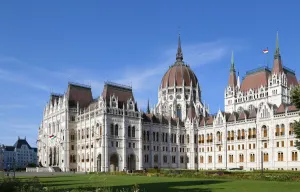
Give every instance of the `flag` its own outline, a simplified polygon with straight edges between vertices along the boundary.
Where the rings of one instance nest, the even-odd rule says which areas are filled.
[[[268,52],[268,48],[262,51],[264,52],[262,53],[267,54]]]
[[[52,140],[53,140],[57,137],[53,135],[52,135],[48,137]]]

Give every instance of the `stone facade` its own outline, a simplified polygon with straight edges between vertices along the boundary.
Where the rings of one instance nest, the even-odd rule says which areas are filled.
[[[131,87],[106,82],[102,94],[94,100],[90,87],[73,83],[69,83],[66,94],[52,94],[49,101],[44,110],[43,119],[39,130],[38,143],[39,165],[45,167],[56,167],[63,171],[78,171],[82,172],[105,171],[139,170],[152,167],[167,168],[196,169],[220,169],[241,168],[247,170],[266,169],[279,170],[296,170],[300,169],[297,150],[294,146],[295,140],[293,126],[294,120],[299,120],[299,111],[290,102],[290,90],[299,84],[294,71],[282,66],[278,43],[278,37],[273,68],[261,68],[247,73],[242,82],[236,77],[234,61],[232,57],[228,86],[225,90],[225,112],[219,111],[213,115],[209,114],[209,107],[201,100],[201,90],[196,76],[187,64],[183,63],[183,55],[179,37],[176,60],[163,77],[158,92],[158,102],[151,111],[149,105],[147,114],[138,109]]]

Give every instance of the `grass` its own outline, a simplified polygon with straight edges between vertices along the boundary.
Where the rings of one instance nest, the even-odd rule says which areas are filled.
[[[241,180],[211,180],[188,178],[153,177],[141,176],[125,176],[103,175],[90,174],[92,175],[69,175],[59,176],[39,177],[40,181],[45,185],[51,187],[73,189],[79,187],[84,187],[90,189],[101,187],[110,187],[114,189],[128,189],[137,183],[142,191],[153,192],[175,192],[179,191],[190,192],[266,192],[264,191],[281,192],[285,191],[294,192],[299,191],[300,187],[300,182],[281,182],[263,181]],[[29,177],[22,177],[23,180]]]

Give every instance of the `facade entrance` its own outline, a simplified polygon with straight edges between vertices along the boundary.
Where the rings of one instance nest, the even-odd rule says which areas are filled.
[[[132,154],[128,156],[128,161],[127,159],[128,167],[127,165],[128,169],[129,170],[136,170],[136,156]]]
[[[97,172],[101,172],[101,154],[99,154],[97,158]]]
[[[119,160],[118,155],[116,154],[112,154],[110,158],[110,172],[117,171],[118,171],[119,167],[119,162],[118,164]]]

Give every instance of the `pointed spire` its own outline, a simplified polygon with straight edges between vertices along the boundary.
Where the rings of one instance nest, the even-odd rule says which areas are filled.
[[[279,38],[278,33],[277,31],[276,40],[276,46],[274,56],[274,61],[273,66],[272,73],[281,74],[279,73],[283,72],[283,68],[281,58],[279,46]]]
[[[282,56],[280,56],[279,41],[279,37],[278,32],[277,30],[276,41],[276,49],[275,50],[274,59],[278,59]]]
[[[232,50],[231,63],[230,73],[231,72],[235,72],[234,58],[234,54]]]
[[[236,73],[234,61],[234,55],[232,50],[231,62],[230,73],[228,83],[228,85],[232,87],[233,88],[235,88],[237,84]]]
[[[149,115],[150,113],[150,108],[149,99],[148,99],[147,112]]]
[[[178,46],[176,56],[176,61],[178,62],[182,62],[183,60],[183,55],[181,45],[180,33],[179,31],[178,40]]]

